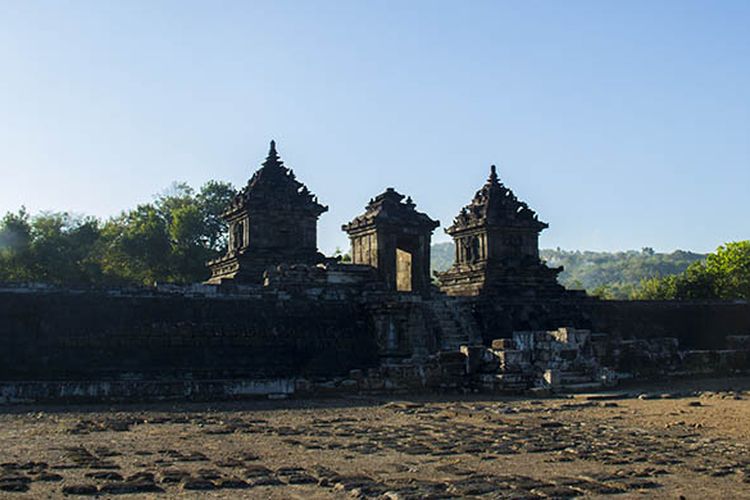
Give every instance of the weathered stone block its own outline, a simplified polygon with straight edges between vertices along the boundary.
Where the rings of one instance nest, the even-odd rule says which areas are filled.
[[[514,345],[515,344],[517,350],[530,350],[534,348],[535,336],[533,331],[516,331],[512,333]]]
[[[496,350],[511,349],[515,349],[516,347],[515,343],[514,343],[513,339],[503,338],[501,339],[494,339],[491,344],[492,349]]]
[[[465,365],[466,373],[472,374],[478,371],[484,361],[484,354],[487,349],[483,346],[473,346],[463,345],[460,347],[460,351],[465,357]]]
[[[552,388],[558,388],[561,384],[561,375],[560,371],[551,369],[544,370],[543,379],[546,385]]]
[[[504,351],[498,351],[497,356],[499,360],[500,370],[507,372],[521,371],[524,365],[528,364],[529,358],[529,353],[519,350],[506,350]]]

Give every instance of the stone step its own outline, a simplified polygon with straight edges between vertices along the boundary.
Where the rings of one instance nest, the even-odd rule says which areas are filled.
[[[431,310],[436,327],[440,330],[441,348],[448,350],[454,351],[459,349],[461,345],[469,344],[471,339],[474,326],[471,324],[472,318],[464,318],[460,309],[458,309],[454,303],[447,301],[438,301],[432,303]]]

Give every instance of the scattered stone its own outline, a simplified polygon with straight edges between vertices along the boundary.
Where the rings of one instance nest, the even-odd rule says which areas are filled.
[[[209,480],[217,480],[223,477],[222,476],[221,472],[215,469],[200,469],[197,471],[197,475],[200,479]]]
[[[126,478],[127,481],[135,482],[139,481],[148,482],[155,482],[155,477],[154,473],[150,472],[146,472],[142,471],[131,475]]]
[[[235,478],[227,478],[219,481],[215,484],[218,488],[229,489],[246,489],[250,487],[250,485],[248,482]]]
[[[35,478],[36,481],[45,482],[56,482],[64,480],[63,476],[55,473],[50,473],[44,472],[40,474]]]
[[[134,481],[129,480],[122,482],[107,483],[100,488],[100,493],[113,495],[139,493],[159,493],[164,491],[164,490],[152,482],[141,480]]]
[[[27,492],[30,488],[28,482],[18,481],[0,481],[0,491],[13,492]]]
[[[537,488],[531,490],[531,493],[543,496],[543,497],[559,499],[566,498],[574,498],[583,495],[584,492],[578,489],[569,486],[559,485],[552,485],[550,486],[545,486]]]
[[[632,479],[625,483],[626,487],[630,489],[636,489],[640,490],[647,489],[653,489],[662,487],[661,484],[654,481],[643,479]]]
[[[544,429],[557,428],[564,427],[564,424],[557,422],[551,421],[553,422],[541,422],[540,427]]]
[[[335,480],[334,489],[340,491],[346,491],[355,496],[370,496],[382,495],[387,489],[385,486],[375,481],[371,478],[367,476],[340,476]]]
[[[93,479],[102,480],[119,481],[123,481],[123,476],[117,472],[111,471],[101,471],[97,472],[86,473],[85,477]]]
[[[290,475],[284,478],[288,484],[313,484],[319,482],[316,478],[308,474],[303,473],[296,474]]]
[[[166,484],[178,483],[190,478],[191,474],[187,471],[175,470],[164,470],[160,472],[160,482]]]
[[[272,475],[273,471],[266,467],[261,465],[250,465],[245,468],[245,477],[248,478],[267,477]]]
[[[507,484],[499,483],[495,478],[488,476],[475,475],[466,478],[450,481],[447,490],[448,493],[455,494],[463,497],[468,496],[473,496],[484,495],[492,493],[497,493],[503,490],[508,490],[511,488]]]
[[[68,495],[98,495],[98,489],[95,485],[81,484],[72,485],[64,486],[62,490],[63,494]]]
[[[182,485],[183,490],[196,491],[213,490],[217,488],[216,484],[210,481],[202,479],[191,478],[184,481]]]
[[[248,483],[252,486],[278,486],[284,484],[280,480],[275,477],[271,476],[259,476],[261,477],[256,477],[248,479]]]

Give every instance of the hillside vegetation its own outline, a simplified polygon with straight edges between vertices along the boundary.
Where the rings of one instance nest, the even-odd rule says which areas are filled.
[[[690,265],[705,260],[706,255],[680,250],[670,253],[658,253],[649,248],[618,252],[570,251],[558,249],[544,249],[540,251],[541,258],[551,267],[563,266],[564,270],[559,277],[559,281],[568,288],[577,289],[584,289],[590,293],[605,298],[618,298],[622,299],[633,298],[637,295],[642,283],[651,279],[677,275],[686,271]],[[439,243],[432,246],[432,265],[434,270],[443,271],[452,265],[454,257],[454,247],[452,243]]]
[[[559,281],[568,288],[584,289],[593,294],[607,298],[631,298],[644,280],[681,274],[692,264],[704,260],[707,255],[680,250],[670,253],[658,253],[649,247],[638,251],[633,250],[618,252],[572,251],[558,249],[541,249],[540,256],[551,267],[564,266],[564,271],[560,274]]]

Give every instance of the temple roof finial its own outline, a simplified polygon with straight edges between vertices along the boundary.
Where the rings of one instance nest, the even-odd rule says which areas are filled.
[[[265,167],[279,167],[283,165],[283,163],[280,158],[276,149],[276,144],[275,140],[270,140],[270,146],[269,151],[266,160],[261,164]]]
[[[497,170],[495,164],[491,165],[491,172],[489,178],[490,182],[494,183],[498,181]]]

